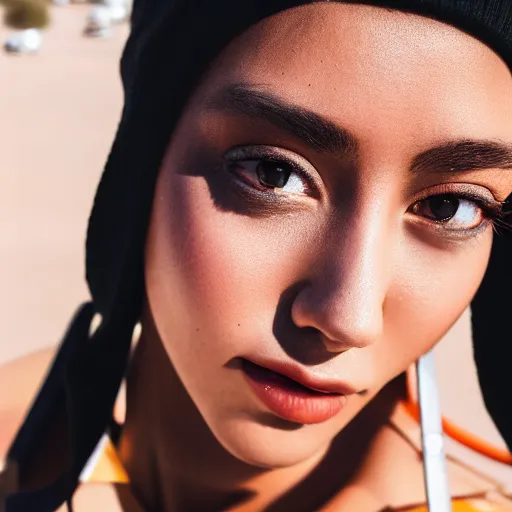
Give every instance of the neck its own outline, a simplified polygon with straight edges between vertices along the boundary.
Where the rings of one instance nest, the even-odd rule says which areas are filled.
[[[331,446],[327,446],[313,457],[293,467],[276,469],[259,468],[245,464],[228,453],[214,437],[187,393],[175,372],[159,340],[145,332],[136,350],[127,378],[127,411],[125,424],[119,445],[120,457],[129,475],[133,490],[147,511],[172,512],[178,510],[228,510],[240,512],[247,510],[266,509],[271,503],[282,502],[284,511],[293,503],[300,503],[320,492],[325,496],[340,489],[353,478],[364,454],[380,425],[384,423],[389,413],[389,398],[383,401],[375,400],[336,439]],[[333,467],[336,475],[333,482]]]

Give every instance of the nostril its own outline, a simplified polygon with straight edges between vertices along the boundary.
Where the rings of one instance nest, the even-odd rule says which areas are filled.
[[[327,352],[334,353],[340,353],[340,352],[344,351],[339,342],[336,340],[331,339],[324,336],[323,343]]]
[[[348,348],[345,346],[337,340],[329,338],[325,336],[323,338],[323,343],[326,350],[331,353],[340,353],[346,350]]]
[[[359,332],[355,330],[346,329],[342,332],[338,332],[334,337],[323,336],[323,343],[327,351],[332,353],[345,351],[351,348],[364,348],[372,345],[380,336],[380,331],[375,330]]]

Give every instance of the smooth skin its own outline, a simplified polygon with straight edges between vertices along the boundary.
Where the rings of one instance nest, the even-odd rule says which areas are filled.
[[[317,504],[331,492],[334,477],[342,486],[355,477],[364,451],[350,450],[371,429],[360,419],[354,432],[339,434],[378,391],[434,345],[467,307],[485,272],[494,229],[477,202],[462,198],[455,216],[445,224],[433,221],[429,197],[441,194],[470,195],[480,201],[504,201],[512,189],[505,149],[512,145],[512,78],[506,64],[484,44],[452,27],[422,17],[363,6],[321,3],[286,11],[251,28],[222,53],[191,100],[170,143],[158,181],[146,252],[147,311],[144,316],[141,350],[136,362],[137,386],[128,386],[128,416],[121,454],[143,501],[169,510],[203,494],[206,501],[227,499],[238,489],[253,488],[252,500],[265,495],[270,503],[295,486],[319,464],[336,437],[338,454],[330,476],[315,488]],[[349,383],[357,392],[338,416],[321,424],[295,426],[272,416],[253,396],[239,368],[241,357],[263,365],[274,360],[304,367],[311,375]],[[300,171],[291,192],[262,187],[254,169],[261,157],[289,161]],[[295,109],[343,133],[323,145],[316,135],[300,138],[292,122],[281,122]],[[475,155],[486,140],[504,144],[502,157],[483,167]],[[477,149],[455,148],[470,140]]]
[[[387,423],[395,404],[404,395],[400,375],[443,336],[469,304],[485,272],[493,236],[492,214],[511,193],[512,77],[506,64],[484,44],[457,29],[422,17],[372,7],[334,3],[315,3],[278,14],[252,27],[222,52],[191,99],[170,142],[158,179],[146,248],[146,305],[142,315],[142,335],[128,374],[127,418],[120,445],[120,456],[130,476],[134,493],[147,510],[317,510],[331,499],[350,511],[360,490],[380,502],[404,504],[404,488],[423,498],[421,463],[413,450]],[[255,398],[239,366],[243,358],[264,366],[275,361],[298,367],[317,378],[349,384],[354,390],[343,410],[330,420],[314,425],[297,425],[273,415]],[[287,174],[286,183],[274,188],[261,175],[260,161],[274,161],[266,177]],[[436,213],[454,213],[442,221]]]

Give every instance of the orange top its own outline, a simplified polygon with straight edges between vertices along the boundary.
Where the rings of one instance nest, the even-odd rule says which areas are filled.
[[[477,500],[478,499],[469,500],[458,499],[452,501],[452,512],[504,512],[508,509],[506,509],[492,505],[488,500],[481,499]],[[428,512],[428,508],[426,506],[422,506],[409,509],[403,512]]]
[[[119,459],[116,449],[111,440],[105,435],[100,442],[100,455],[94,465],[90,474],[86,476],[83,480],[89,483],[129,483],[129,478]]]

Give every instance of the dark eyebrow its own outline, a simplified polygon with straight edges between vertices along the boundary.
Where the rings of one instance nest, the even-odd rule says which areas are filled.
[[[208,101],[208,107],[216,109],[220,109],[228,112],[265,120],[298,138],[319,152],[342,153],[353,155],[357,153],[358,144],[354,136],[347,131],[317,114],[287,102],[270,93],[254,87],[241,84],[234,84],[223,89]]]
[[[496,141],[476,140],[465,140],[451,141],[438,147],[432,148],[416,156],[414,159],[411,167],[413,172],[431,171],[436,172],[458,172],[479,170],[495,168],[512,169],[512,145]]]
[[[342,153],[348,156],[357,157],[359,145],[355,135],[317,114],[301,107],[289,103],[274,94],[250,85],[237,83],[225,87],[206,102],[208,107],[267,121],[298,138],[317,151],[331,153]],[[461,139],[449,142],[427,150],[415,157],[411,165],[411,172],[461,172],[497,168],[512,169],[512,145],[497,141]]]

